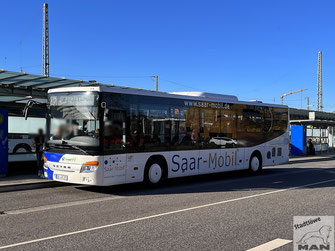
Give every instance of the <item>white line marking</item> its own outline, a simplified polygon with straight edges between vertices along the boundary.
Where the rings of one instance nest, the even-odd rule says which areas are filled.
[[[280,238],[276,239],[258,246],[251,249],[246,250],[249,251],[268,251],[273,250],[280,247],[290,243],[292,242],[292,240],[278,239]]]
[[[282,181],[274,181],[276,182],[272,182],[272,184],[279,184],[284,182]]]
[[[122,198],[126,198],[122,196],[115,196],[113,197],[106,197],[90,199],[85,200],[68,202],[64,203],[54,204],[42,206],[35,207],[22,209],[13,210],[5,211],[5,214],[11,215],[15,215],[19,214],[28,213],[34,212],[47,210],[60,208],[67,207],[76,206],[80,205],[93,203],[102,202],[118,199]]]
[[[327,180],[319,182],[294,187],[266,192],[247,196],[228,200],[211,203],[193,207],[172,211],[154,215],[143,217],[115,223],[105,225],[86,229],[66,233],[37,239],[11,244],[4,246],[0,246],[0,250],[34,243],[58,238],[65,237],[77,234],[89,232],[117,226],[146,220],[179,213],[204,208],[210,207],[243,200],[253,198],[264,196],[272,194],[279,193],[300,188],[327,183],[335,181],[335,179],[330,179],[332,180]]]

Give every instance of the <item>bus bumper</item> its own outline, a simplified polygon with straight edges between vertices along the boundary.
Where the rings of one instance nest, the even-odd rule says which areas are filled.
[[[60,182],[71,183],[85,185],[98,185],[96,186],[102,185],[101,182],[98,177],[99,177],[98,173],[100,172],[99,167],[96,171],[92,172],[67,171],[57,170],[53,168],[52,167],[52,162],[47,161],[44,165],[44,178]]]

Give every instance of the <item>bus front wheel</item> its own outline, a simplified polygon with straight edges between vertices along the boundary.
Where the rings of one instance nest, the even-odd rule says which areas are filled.
[[[257,153],[253,153],[250,159],[249,164],[249,172],[252,174],[257,174],[261,172],[262,170],[262,160],[260,154],[261,153],[255,152]]]
[[[165,169],[163,164],[161,161],[149,160],[146,166],[145,171],[145,182],[150,185],[154,186],[159,185],[163,182],[166,176],[165,171]]]

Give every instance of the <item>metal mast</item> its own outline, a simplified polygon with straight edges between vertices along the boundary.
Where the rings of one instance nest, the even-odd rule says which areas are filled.
[[[48,9],[48,5],[49,4],[45,3],[43,5],[43,39],[42,58],[42,74],[45,76],[49,77],[49,26]]]
[[[157,92],[158,90],[158,76],[151,76],[155,78],[155,82],[156,88],[155,88]]]
[[[322,53],[320,50],[318,53],[318,71],[317,88],[317,109],[318,111],[322,111],[323,110],[323,106],[322,95],[323,97],[322,90]]]

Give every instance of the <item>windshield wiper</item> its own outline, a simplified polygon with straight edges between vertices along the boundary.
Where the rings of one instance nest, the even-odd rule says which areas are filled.
[[[81,148],[77,146],[69,144],[63,144],[71,147],[72,147],[72,148],[80,151],[86,154],[90,155],[88,152]]]
[[[58,140],[62,142],[57,143],[54,143],[49,141],[49,145],[51,143],[52,145],[52,143],[56,146],[68,146],[72,148],[80,151],[84,153],[89,155],[89,153],[80,147],[79,147],[75,145],[69,144],[69,142],[64,140]]]

